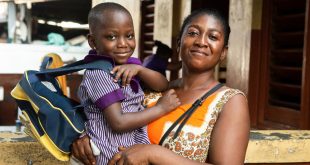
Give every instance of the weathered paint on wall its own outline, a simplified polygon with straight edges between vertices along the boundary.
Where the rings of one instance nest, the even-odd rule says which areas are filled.
[[[287,162],[285,163],[294,162],[310,162],[310,130],[305,131],[297,130],[260,130],[258,131],[252,131],[246,155],[246,163],[282,163]]]

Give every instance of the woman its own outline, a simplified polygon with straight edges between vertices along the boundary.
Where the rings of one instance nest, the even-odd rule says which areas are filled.
[[[125,164],[200,164],[204,163],[209,164],[243,164],[249,137],[250,123],[247,102],[243,93],[238,90],[225,87],[221,87],[203,102],[201,106],[195,111],[182,129],[177,138],[173,139],[173,132],[167,137],[162,146],[158,145],[139,144],[128,148],[121,148],[119,152],[110,160],[109,164],[116,164],[120,165]],[[184,20],[179,37],[177,51],[182,60],[183,77],[170,83],[170,88],[175,90],[182,104],[172,112],[153,122],[148,127],[148,135],[152,143],[158,143],[163,135],[176,119],[181,115],[199,98],[212,88],[218,84],[214,77],[215,66],[226,57],[228,46],[228,41],[230,30],[227,20],[216,11],[206,9],[195,11]],[[75,142],[73,146],[73,154],[87,164],[87,163],[95,162],[90,150],[88,137],[84,137]]]

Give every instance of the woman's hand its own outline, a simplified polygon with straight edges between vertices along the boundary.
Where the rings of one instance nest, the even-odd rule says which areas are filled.
[[[84,163],[84,164],[89,165],[94,165],[96,164],[96,160],[94,155],[93,154],[90,144],[90,139],[88,135],[84,135],[84,136],[74,141],[74,143],[72,145],[72,152],[73,156]]]
[[[108,163],[108,165],[116,165],[114,164],[121,165],[135,165],[139,164],[140,165],[147,165],[151,163],[150,161],[149,163],[149,156],[153,145],[141,144],[137,144],[127,148],[119,147],[120,152],[115,154],[110,160]]]

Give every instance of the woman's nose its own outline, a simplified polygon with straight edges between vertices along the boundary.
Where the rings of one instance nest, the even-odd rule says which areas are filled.
[[[200,36],[198,37],[197,37],[194,43],[196,45],[200,47],[207,47],[208,46],[208,42],[205,36]]]

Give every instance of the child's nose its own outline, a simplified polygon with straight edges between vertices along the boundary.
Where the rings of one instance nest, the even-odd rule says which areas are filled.
[[[127,45],[126,41],[124,37],[120,37],[118,41],[118,42],[117,46],[120,47],[126,47]]]

